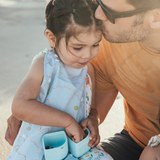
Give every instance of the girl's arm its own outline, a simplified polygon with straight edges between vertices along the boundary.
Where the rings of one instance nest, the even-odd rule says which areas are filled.
[[[89,128],[90,132],[91,132],[89,146],[92,147],[93,147],[99,143],[100,139],[98,128],[99,122],[99,117],[98,113],[96,109],[95,102],[95,78],[94,69],[92,65],[92,64],[89,63],[88,66],[88,74],[90,75],[92,82],[92,98],[91,107],[91,111],[89,115],[89,118],[83,120],[81,124],[82,128],[85,130],[86,127]]]
[[[12,112],[15,117],[20,120],[30,123],[47,126],[64,127],[69,135],[70,136],[75,136],[76,141],[81,141],[79,140],[83,139],[82,132],[83,131],[74,118],[67,113],[64,112],[44,104],[38,101],[37,100],[38,95],[39,95],[41,84],[43,80],[43,68],[44,54],[41,54],[34,60],[30,68],[28,73],[20,85],[14,97],[12,105]]]

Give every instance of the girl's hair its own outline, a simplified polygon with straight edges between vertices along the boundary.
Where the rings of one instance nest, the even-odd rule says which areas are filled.
[[[133,5],[135,8],[139,8],[150,7],[160,8],[160,0],[127,0],[129,4]]]
[[[68,43],[68,41],[71,36],[75,36],[83,32],[90,32],[94,30],[100,30],[100,25],[101,25],[100,21],[95,18],[94,16],[97,5],[93,0],[55,0],[54,2],[50,1],[46,7],[45,13],[46,29],[49,29],[55,35],[56,39],[56,46],[58,45],[61,38],[65,36],[66,42],[66,46]]]

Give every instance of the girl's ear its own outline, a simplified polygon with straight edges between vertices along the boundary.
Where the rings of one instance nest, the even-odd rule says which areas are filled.
[[[54,48],[56,43],[56,38],[52,32],[51,32],[48,28],[45,32],[47,38],[50,45],[50,46]]]

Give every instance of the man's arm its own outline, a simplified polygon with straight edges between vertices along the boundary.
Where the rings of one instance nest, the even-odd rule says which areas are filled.
[[[102,123],[106,117],[109,111],[115,100],[118,93],[118,91],[111,91],[113,92],[103,93],[96,93],[96,108],[99,114],[100,118],[100,123]]]

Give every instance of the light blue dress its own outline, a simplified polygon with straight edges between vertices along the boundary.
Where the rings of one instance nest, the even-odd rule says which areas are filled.
[[[92,88],[91,80],[87,72],[87,65],[83,68],[79,69],[75,69],[69,66],[63,64],[56,54],[52,51],[46,50],[40,53],[45,53],[44,64],[44,78],[42,83],[40,92],[39,96],[37,100],[48,105],[68,113],[75,118],[79,124],[85,117],[86,119],[89,114],[91,104]],[[24,122],[23,122],[18,135],[14,143],[11,153],[6,160],[42,160],[43,155],[42,140],[42,136],[47,133],[57,131],[64,130],[64,128],[56,127],[44,126],[36,125]]]
[[[79,69],[75,69],[62,63],[56,54],[52,51],[45,50],[39,54],[45,53],[44,64],[44,76],[43,81],[41,85],[40,93],[37,100],[50,106],[58,109],[68,113],[75,118],[79,124],[83,119],[88,117],[90,111],[92,92],[92,85],[91,80],[87,72],[87,65],[83,68]],[[57,131],[64,130],[64,128],[56,127],[44,126],[36,125],[22,121],[22,125],[14,143],[11,153],[6,160],[40,160],[44,159],[43,155],[42,140],[42,136],[47,133]],[[84,155],[78,159],[74,157],[69,153],[65,159],[66,160],[113,160],[109,155],[100,148],[94,147]]]

